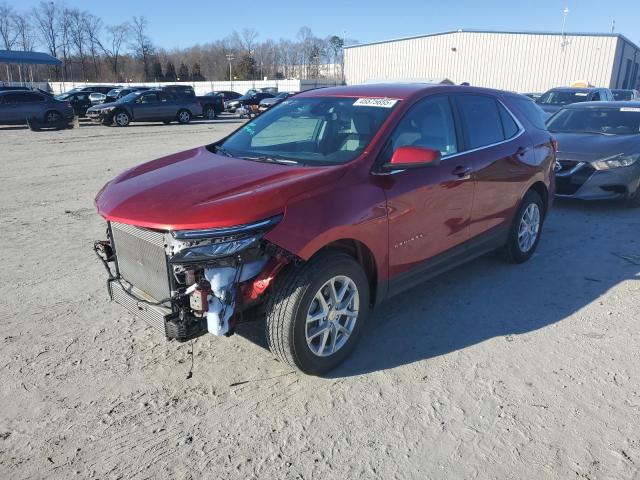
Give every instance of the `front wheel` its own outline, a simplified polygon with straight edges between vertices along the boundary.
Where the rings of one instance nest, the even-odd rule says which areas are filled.
[[[55,111],[50,111],[45,114],[45,123],[50,126],[58,124],[62,118],[59,112]]]
[[[508,240],[503,249],[503,253],[506,260],[510,263],[522,263],[528,260],[533,254],[537,248],[539,242],[544,216],[544,205],[542,200],[539,195],[534,191],[529,191],[524,197],[514,218],[509,234]]]
[[[179,111],[177,115],[177,119],[178,123],[182,124],[186,124],[190,122],[191,119],[191,115],[189,111],[184,109]]]
[[[266,308],[266,335],[270,350],[282,361],[307,374],[320,375],[338,366],[350,354],[363,330],[369,310],[369,286],[367,278],[360,264],[348,255],[336,252],[322,254],[306,263],[292,266],[277,279]]]
[[[209,120],[213,120],[216,118],[216,114],[215,109],[213,106],[207,106],[204,111],[203,114],[204,118],[208,119]]]
[[[130,117],[128,113],[124,111],[118,111],[114,116],[114,120],[115,124],[119,127],[125,127],[129,125],[130,121]]]

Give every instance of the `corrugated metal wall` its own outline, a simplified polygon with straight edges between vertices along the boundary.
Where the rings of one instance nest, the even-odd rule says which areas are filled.
[[[555,86],[567,85],[576,80],[586,80],[597,86],[610,86],[618,66],[616,59],[617,43],[623,41],[614,36],[566,35],[564,48],[562,35],[543,34],[464,32],[464,31],[352,47],[345,49],[345,76],[348,84],[357,84],[369,80],[432,77],[446,77],[457,83],[468,82],[472,85],[496,88],[521,92],[542,92]]]

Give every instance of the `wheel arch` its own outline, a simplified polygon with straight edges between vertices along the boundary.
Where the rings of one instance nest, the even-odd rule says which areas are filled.
[[[546,216],[548,212],[549,206],[549,193],[548,189],[545,184],[541,181],[537,181],[530,186],[525,193],[532,191],[536,192],[541,198],[543,202],[544,210],[544,215]]]
[[[315,252],[311,258],[315,257],[323,252],[332,251],[337,251],[345,253],[353,258],[360,264],[368,278],[370,289],[370,301],[373,306],[376,302],[378,291],[378,285],[379,273],[374,253],[366,244],[359,240],[351,238],[342,238],[333,241],[327,244]]]

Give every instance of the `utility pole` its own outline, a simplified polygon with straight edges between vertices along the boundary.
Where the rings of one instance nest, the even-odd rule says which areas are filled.
[[[568,7],[565,7],[563,11],[563,16],[561,33],[562,37],[561,48],[563,52],[568,44],[569,43],[566,39],[565,31],[566,21],[569,11]]]
[[[613,21],[612,19],[611,29],[611,33],[614,33],[615,29],[615,25],[616,23],[615,18]]]
[[[233,90],[232,69],[232,63],[231,63],[234,59],[234,55],[232,54],[226,54],[226,57],[228,61],[229,65],[229,80],[231,84],[230,89],[231,90]]]

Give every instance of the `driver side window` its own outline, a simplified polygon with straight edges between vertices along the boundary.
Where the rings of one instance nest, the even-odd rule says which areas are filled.
[[[454,120],[448,96],[438,96],[436,97],[429,97],[418,102],[406,113],[393,133],[388,146],[383,155],[384,162],[388,162],[397,148],[404,146],[416,146],[440,151],[443,158],[458,152],[457,140]]]

